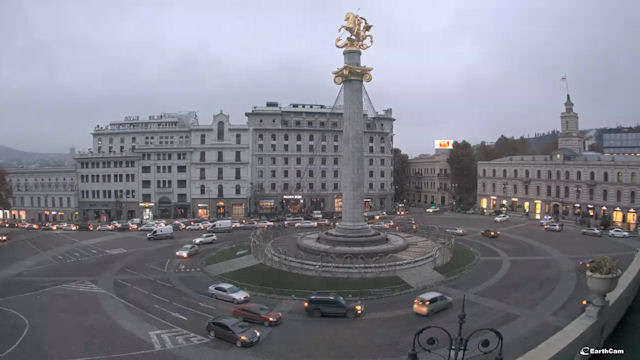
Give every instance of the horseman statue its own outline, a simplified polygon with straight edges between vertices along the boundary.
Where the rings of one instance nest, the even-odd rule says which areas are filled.
[[[373,25],[370,25],[365,18],[353,13],[348,12],[345,17],[346,24],[341,26],[338,31],[346,30],[350,35],[344,40],[338,37],[335,42],[336,47],[341,48],[345,48],[348,50],[364,50],[370,47],[373,43],[373,36],[367,33],[371,29]]]

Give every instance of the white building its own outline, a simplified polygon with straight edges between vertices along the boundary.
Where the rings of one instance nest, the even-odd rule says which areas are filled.
[[[408,173],[408,200],[410,205],[415,207],[446,206],[450,205],[453,199],[450,178],[450,167],[448,163],[449,149],[436,149],[434,155],[427,155],[423,154],[409,160]]]

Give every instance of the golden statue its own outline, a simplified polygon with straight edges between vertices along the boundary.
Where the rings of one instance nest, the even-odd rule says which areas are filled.
[[[373,25],[370,25],[365,18],[353,13],[349,12],[344,17],[346,24],[341,26],[337,31],[347,30],[350,34],[346,39],[342,40],[340,37],[336,38],[335,45],[339,48],[346,48],[346,50],[364,50],[370,47],[373,43],[373,36],[367,33],[371,29]],[[368,43],[365,41],[369,39]]]

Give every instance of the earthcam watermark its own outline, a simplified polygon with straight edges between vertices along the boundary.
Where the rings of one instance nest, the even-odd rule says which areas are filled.
[[[580,351],[580,355],[585,355],[583,356],[600,354],[605,355],[619,355],[624,354],[624,350],[623,349],[601,348],[599,349],[587,347],[583,347]]]

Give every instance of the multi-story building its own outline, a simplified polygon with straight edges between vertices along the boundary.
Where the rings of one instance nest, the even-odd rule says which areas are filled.
[[[603,147],[603,152],[606,154],[623,154],[640,156],[640,131],[626,128],[627,129],[611,129],[602,133]]]
[[[562,131],[559,137],[559,149],[550,155],[509,156],[491,161],[478,162],[478,191],[477,202],[480,208],[491,211],[495,210],[521,212],[538,219],[543,214],[573,218],[588,218],[599,219],[603,217],[611,218],[614,224],[634,230],[637,225],[636,208],[638,204],[638,174],[640,170],[640,157],[624,155],[607,155],[583,152],[583,143],[576,136],[578,125],[578,116],[573,110],[573,106],[568,95],[565,110],[562,114]]]
[[[409,182],[408,193],[408,200],[411,206],[425,207],[435,205],[443,206],[451,204],[452,198],[450,176],[450,167],[448,163],[449,149],[436,149],[434,155],[427,155],[423,154],[409,160],[408,173]]]
[[[262,214],[286,214],[307,213],[314,210],[330,213],[342,211],[341,178],[340,168],[342,155],[342,127],[343,109],[338,103],[331,107],[323,105],[297,104],[282,106],[276,102],[267,102],[265,106],[254,106],[251,112],[246,113],[250,131],[251,173],[250,195],[252,211]],[[365,180],[365,192],[364,211],[388,210],[393,208],[392,172],[393,122],[391,108],[380,113],[376,112],[365,94],[364,104],[366,117],[364,138],[365,160],[364,168]]]
[[[61,167],[59,168],[26,168],[7,169],[9,183],[12,189],[11,210],[0,211],[0,220],[41,222],[58,221],[73,221],[78,219],[77,204],[77,174],[74,167]]]

